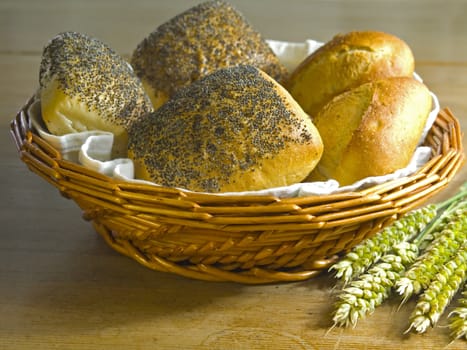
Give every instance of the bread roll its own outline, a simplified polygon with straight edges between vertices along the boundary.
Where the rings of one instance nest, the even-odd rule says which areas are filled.
[[[285,85],[288,90],[307,113],[314,117],[323,106],[335,96],[347,90],[369,81],[394,76],[412,76],[414,71],[414,58],[410,47],[402,40],[392,35],[382,32],[362,31],[338,35],[309,56],[294,70]]]
[[[337,96],[324,107],[320,111],[313,120],[322,138],[324,145],[323,155],[318,165],[308,179],[309,181],[335,179],[342,185],[348,185],[365,177],[389,174],[408,165],[420,139],[429,114],[432,107],[432,98],[429,91],[425,85],[412,78],[400,77],[395,77],[370,82]]]
[[[76,32],[65,32],[54,37],[43,50],[40,72],[40,96],[43,121],[51,133],[57,135],[94,130],[100,130],[112,132],[115,136],[114,156],[125,156],[127,152],[127,125],[140,116],[152,110],[152,105],[139,79],[134,73],[128,63],[107,46],[98,40]]]
[[[309,174],[321,157],[323,144],[319,135],[311,120],[281,85],[266,74],[253,66],[236,66],[218,70],[180,90],[165,104],[146,118],[142,118],[134,123],[130,131],[129,156],[134,160],[136,177],[152,181],[161,185],[205,192],[221,192],[258,190],[300,182]]]
[[[160,26],[139,44],[133,53],[130,61],[137,75],[141,78],[155,108],[159,107],[180,88],[220,68],[242,64],[246,64],[256,66],[278,81],[283,81],[287,71],[261,36],[235,8],[223,1],[208,1],[191,8],[176,16]]]

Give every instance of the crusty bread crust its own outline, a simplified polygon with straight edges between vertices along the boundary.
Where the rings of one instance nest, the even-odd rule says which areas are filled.
[[[370,82],[337,96],[322,109],[313,120],[323,140],[324,146],[323,155],[318,165],[307,180],[312,181],[334,178],[342,185],[349,185],[360,179],[368,177],[389,174],[408,165],[422,134],[423,130],[432,107],[432,98],[428,89],[424,84],[412,78],[402,77],[393,77]]]
[[[331,40],[309,56],[294,70],[285,85],[292,95],[307,113],[314,117],[323,106],[335,96],[368,81],[394,76],[412,76],[414,69],[414,59],[411,49],[403,40],[390,34],[372,31],[361,31],[337,35]]]

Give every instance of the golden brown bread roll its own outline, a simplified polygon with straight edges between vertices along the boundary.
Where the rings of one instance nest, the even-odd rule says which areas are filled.
[[[323,155],[319,163],[307,180],[311,181],[331,179],[335,179],[342,185],[348,185],[365,177],[389,174],[408,165],[422,134],[423,130],[432,107],[432,98],[428,89],[424,84],[412,78],[402,77],[395,77],[370,82],[337,96],[324,107],[320,111],[313,120],[322,138],[324,145]]]
[[[152,105],[139,79],[134,73],[128,63],[101,41],[83,34],[74,32],[65,32],[54,37],[46,46],[43,51],[40,69],[40,94],[42,117],[49,131],[53,134],[57,135],[94,130],[100,130],[112,132],[115,136],[114,156],[125,156],[127,151],[127,125],[140,116],[152,110]]]
[[[133,124],[129,134],[129,157],[134,160],[136,177],[152,181],[165,186],[184,188],[195,191],[216,192],[258,190],[300,182],[309,174],[322,155],[322,141],[310,118],[293,99],[284,88],[262,71],[252,66],[236,66],[218,70],[180,90],[165,104],[146,118],[142,118]]]
[[[282,81],[286,77],[287,71],[261,36],[235,8],[223,1],[210,1],[199,4],[174,17],[160,26],[141,42],[134,51],[130,61],[137,74],[141,79],[156,109],[180,88],[220,68],[242,64],[252,65],[259,68],[278,81]]]
[[[316,51],[307,57],[293,72],[285,84],[287,89],[307,113],[314,117],[323,106],[335,96],[347,90],[369,81],[394,76],[412,76],[414,71],[414,58],[410,47],[400,39],[387,33],[371,31],[363,31],[359,32],[352,32],[336,36]]]

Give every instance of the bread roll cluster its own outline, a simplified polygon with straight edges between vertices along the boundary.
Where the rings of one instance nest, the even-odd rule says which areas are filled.
[[[411,49],[404,41],[390,34],[374,31],[361,31],[337,35],[305,59],[291,74],[285,85],[291,94],[311,117],[319,132],[324,144],[324,151],[321,159],[316,168],[307,179],[307,181],[334,179],[342,185],[349,185],[365,177],[389,174],[408,165],[420,139],[432,107],[432,98],[429,90],[425,85],[414,78],[414,58]]]
[[[303,181],[334,179],[346,185],[367,176],[382,175],[406,166],[416,146],[431,107],[431,96],[425,85],[413,79],[414,61],[412,53],[407,44],[392,35],[376,32],[353,32],[337,36],[307,58],[292,72],[288,72],[263,38],[240,13],[225,1],[214,0],[201,3],[168,20],[136,44],[128,62],[98,40],[79,33],[69,32],[58,34],[44,49],[40,72],[40,94],[43,119],[50,132],[58,135],[89,130],[105,130],[115,134],[119,151],[133,160],[137,178],[153,181],[160,185],[206,192],[250,191],[289,185]]]

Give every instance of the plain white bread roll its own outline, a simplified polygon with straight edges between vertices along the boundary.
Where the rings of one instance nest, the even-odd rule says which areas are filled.
[[[127,142],[127,129],[129,124],[137,118],[152,110],[152,105],[139,80],[128,63],[105,44],[98,40],[77,32],[65,32],[54,37],[43,50],[40,72],[40,96],[43,121],[52,134],[61,135],[92,130],[99,130],[111,132],[115,135],[114,156],[126,156]]]
[[[364,178],[389,174],[408,165],[413,155],[422,134],[432,107],[432,98],[427,86],[413,78],[403,77],[392,77],[369,82],[338,95],[322,108],[313,120],[323,140],[324,146],[323,156],[318,165],[309,177],[310,181],[333,179],[337,180],[341,185],[349,185]]]
[[[166,186],[206,192],[224,192],[257,190],[288,185],[302,181],[316,165],[322,155],[323,145],[319,133],[308,116],[283,87],[265,73],[252,66],[236,66],[218,70],[180,90],[167,102],[154,112],[134,123],[129,133],[129,157],[134,160],[136,177]]]
[[[314,118],[321,108],[335,96],[370,81],[388,77],[401,76],[412,77],[414,70],[414,57],[410,47],[401,39],[388,33],[373,31],[356,31],[337,35],[311,54],[299,64],[291,74],[285,85],[288,90],[306,112]]]

